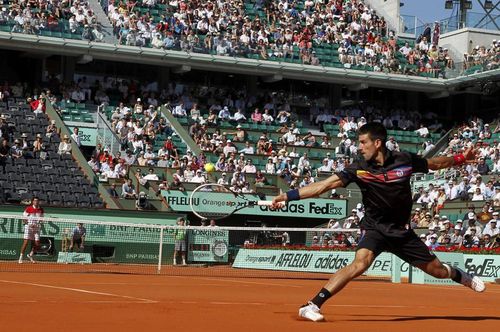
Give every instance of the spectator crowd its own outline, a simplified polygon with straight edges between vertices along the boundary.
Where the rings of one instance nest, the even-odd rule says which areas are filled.
[[[17,1],[7,2],[0,6],[0,25],[12,24],[12,32],[30,34],[42,34],[43,31],[54,32],[61,32],[81,35],[82,39],[93,41],[102,41],[104,37],[101,31],[95,14],[90,7],[87,1],[77,0],[73,1],[53,0],[49,2],[37,0],[35,1]]]
[[[397,73],[407,73],[429,72],[438,77],[442,67],[453,68],[453,63],[447,49],[438,48],[437,43],[438,39],[426,35],[413,46],[407,43],[402,47],[397,41],[395,34],[388,30],[386,21],[375,11],[361,1],[306,1],[302,4],[286,1],[259,1],[248,3],[238,0],[227,2],[198,1],[150,1],[139,3],[134,1],[110,3],[107,9],[110,21],[119,40],[127,45],[182,50],[191,52],[208,53],[223,56],[255,56],[260,59],[295,60],[304,64],[320,65],[322,61],[339,63],[346,68],[360,66],[375,71]],[[330,51],[323,59],[314,48],[329,48],[335,44],[335,59]],[[141,9],[157,8],[157,4],[162,5],[157,18],[151,15],[150,11]],[[415,70],[406,68],[406,64],[415,65]],[[439,25],[433,31],[439,35]]]
[[[471,52],[463,54],[463,71],[473,73],[469,71],[479,72],[486,70],[491,70],[499,68],[500,64],[500,40],[493,39],[491,44],[487,46],[477,45],[473,48]]]

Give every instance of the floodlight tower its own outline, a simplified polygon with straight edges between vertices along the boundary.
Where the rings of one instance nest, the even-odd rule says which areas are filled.
[[[483,17],[473,24],[470,24],[470,27],[480,28],[488,25],[491,23],[498,30],[500,30],[498,21],[500,21],[499,11],[500,1],[496,1],[495,3],[491,0],[475,0],[479,5],[484,13]],[[458,13],[458,29],[463,28],[468,26],[467,21],[467,11],[471,10],[473,6],[473,1],[469,0],[445,0],[445,9],[451,9],[454,13],[456,9]]]

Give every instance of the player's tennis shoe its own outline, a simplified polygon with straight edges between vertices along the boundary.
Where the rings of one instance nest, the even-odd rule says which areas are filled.
[[[32,254],[30,252],[27,256],[31,263],[35,263],[35,261]]]
[[[485,285],[483,281],[478,277],[477,276],[473,276],[460,269],[456,269],[459,270],[461,274],[461,282],[464,286],[468,287],[477,292],[483,292],[485,289]]]
[[[307,302],[309,303],[303,306],[299,309],[299,316],[315,322],[324,320],[324,316],[320,313],[320,308],[315,304],[311,302]]]
[[[18,263],[21,264],[23,263],[23,259],[22,254],[19,258]]]

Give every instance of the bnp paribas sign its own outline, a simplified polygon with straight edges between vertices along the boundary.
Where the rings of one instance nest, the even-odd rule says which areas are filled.
[[[328,218],[340,219],[346,217],[347,209],[347,200],[335,200],[331,199],[315,198],[289,202],[282,209],[272,210],[265,206],[253,206],[245,208],[236,212],[236,214],[243,215],[271,216],[282,217],[292,217],[330,219]],[[194,200],[193,202],[198,208],[198,210],[206,208],[207,210],[212,209],[229,213],[234,210],[234,196],[230,194],[218,193],[218,194],[204,200],[206,201]],[[189,203],[190,192],[183,192],[175,190],[161,192],[166,199],[171,209],[177,212],[190,212],[191,210]],[[265,200],[270,200],[273,198],[269,196]],[[256,201],[261,198],[255,197]]]

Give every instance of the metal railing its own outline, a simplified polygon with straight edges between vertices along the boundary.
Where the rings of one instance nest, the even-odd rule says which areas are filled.
[[[473,28],[490,30],[494,30],[498,31],[498,27],[500,26],[500,14],[496,14],[490,13],[491,19],[483,13],[468,12],[465,24],[461,23],[458,15],[452,16],[448,18],[442,19],[439,21],[440,27],[440,33],[442,34],[465,28]],[[400,15],[401,28],[400,33],[410,34],[416,37],[420,35],[428,25],[432,27],[433,23],[426,23],[422,21],[415,16],[411,15]]]
[[[121,146],[120,141],[116,134],[111,127],[111,125],[107,119],[104,111],[105,105],[100,105],[97,109],[96,118],[97,132],[96,137],[97,143],[102,145],[103,148],[108,148],[114,157],[118,151],[119,153]]]

